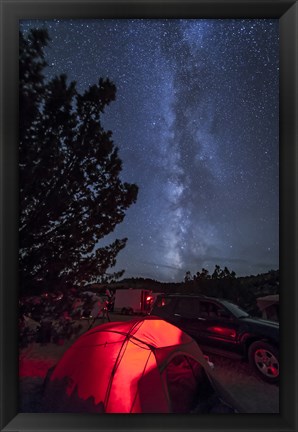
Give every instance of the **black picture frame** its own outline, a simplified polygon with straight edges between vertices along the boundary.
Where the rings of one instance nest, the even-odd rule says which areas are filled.
[[[144,431],[221,430],[254,431],[297,431],[297,315],[297,202],[296,183],[297,161],[296,151],[297,141],[297,80],[298,6],[296,1],[278,0],[211,0],[197,1],[169,0],[134,1],[118,0],[64,0],[58,1],[0,0],[1,6],[1,211],[1,376],[1,431],[30,431],[37,430],[58,431],[74,430],[129,431],[133,430]],[[191,416],[185,415],[115,415],[49,414],[18,413],[18,353],[17,330],[18,279],[17,275],[18,249],[18,153],[17,147],[18,131],[18,32],[20,19],[117,18],[278,18],[280,23],[280,271],[281,301],[281,361],[280,414],[247,414]]]

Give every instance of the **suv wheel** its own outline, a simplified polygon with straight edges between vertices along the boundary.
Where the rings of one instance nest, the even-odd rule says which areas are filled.
[[[272,383],[278,382],[279,378],[279,354],[277,349],[273,346],[268,343],[260,341],[258,341],[251,344],[248,351],[248,355],[249,361],[255,371],[266,381]]]

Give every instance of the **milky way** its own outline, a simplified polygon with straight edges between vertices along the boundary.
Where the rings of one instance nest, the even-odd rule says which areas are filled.
[[[215,264],[234,270],[238,276],[262,273],[279,267],[278,259],[279,143],[278,139],[279,45],[278,20],[83,20],[21,21],[21,29],[26,31],[31,27],[47,27],[52,41],[46,52],[48,62],[47,77],[65,72],[70,80],[75,80],[80,91],[97,82],[99,77],[109,77],[117,87],[117,99],[107,108],[102,120],[104,127],[113,131],[113,139],[123,163],[122,179],[137,184],[139,188],[138,201],[127,212],[126,218],[103,243],[110,242],[113,237],[128,237],[127,247],[119,254],[116,269],[126,269],[125,277],[149,277],[163,281],[181,281],[188,270],[195,273],[204,267],[213,273]]]

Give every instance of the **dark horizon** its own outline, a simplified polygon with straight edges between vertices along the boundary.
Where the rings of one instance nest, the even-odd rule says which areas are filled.
[[[126,283],[132,280],[137,281],[151,281],[155,283],[162,284],[184,284],[185,282],[184,280],[176,281],[175,282],[171,281],[162,281],[150,278],[150,277],[137,276],[137,277],[132,276],[130,277],[125,277],[125,274],[123,277],[118,280],[114,282],[104,283],[93,283],[85,285],[85,287],[90,285],[90,286],[94,285],[94,286],[98,285],[104,287],[108,285],[113,285],[117,284]],[[236,279],[255,278],[263,277],[271,273],[271,272],[275,273],[279,273],[279,268],[277,269],[272,269],[264,273],[245,275],[247,276],[238,276],[236,273]],[[212,275],[212,271],[210,275],[211,277]],[[196,274],[192,274],[193,277]],[[212,280],[212,278],[211,278],[207,280]]]

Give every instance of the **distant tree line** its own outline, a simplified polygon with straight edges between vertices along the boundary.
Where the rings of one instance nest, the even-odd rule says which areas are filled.
[[[254,314],[258,314],[258,309],[256,305],[256,298],[262,296],[270,294],[275,294],[279,293],[279,270],[272,270],[267,273],[254,276],[242,277],[236,277],[236,273],[230,270],[226,267],[222,268],[216,264],[214,270],[211,274],[204,268],[193,275],[188,270],[185,275],[184,282],[179,288],[179,292],[183,293],[207,295],[207,296],[224,298],[233,302],[244,308]]]
[[[235,279],[237,274],[233,271],[229,272],[231,271],[226,267],[225,266],[223,270],[219,265],[215,265],[215,268],[212,274],[209,274],[209,271],[204,268],[200,272],[199,270],[196,274],[192,275],[190,271],[187,271],[185,275],[184,281],[187,283],[187,282],[204,280],[217,279]]]
[[[259,313],[256,303],[256,298],[262,296],[279,293],[279,270],[272,270],[266,273],[242,277],[237,277],[235,272],[230,270],[226,267],[222,268],[217,264],[211,274],[204,268],[192,275],[190,271],[187,271],[182,282],[160,282],[152,279],[144,278],[131,278],[120,280],[112,285],[113,289],[122,288],[133,288],[150,289],[156,292],[164,293],[199,294],[214,297],[218,297],[227,299],[246,309],[250,313],[255,314]]]

